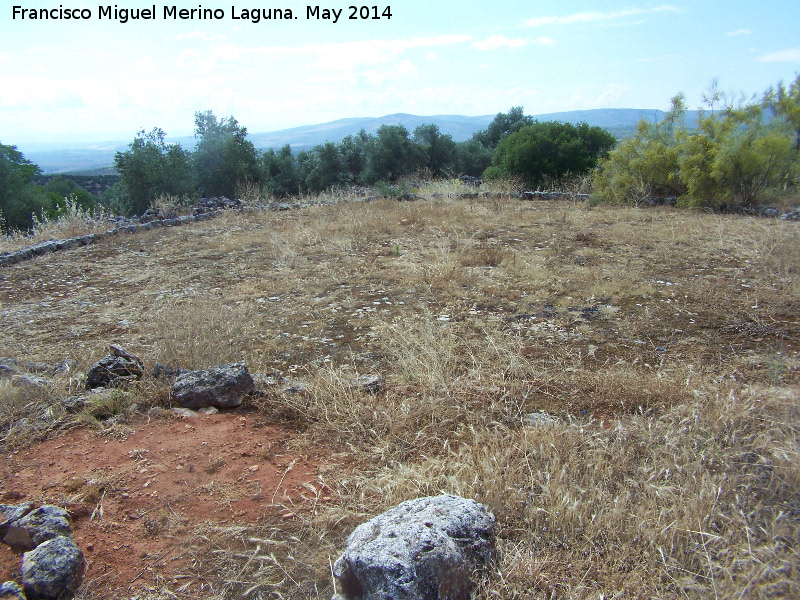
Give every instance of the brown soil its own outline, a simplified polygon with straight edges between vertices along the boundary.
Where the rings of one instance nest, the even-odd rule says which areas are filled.
[[[84,429],[70,431],[32,448],[6,455],[0,467],[0,497],[5,504],[30,500],[64,506],[70,511],[75,538],[86,557],[86,578],[109,590],[130,590],[169,581],[174,586],[194,583],[181,549],[203,523],[221,526],[258,522],[268,517],[290,519],[302,508],[304,484],[321,488],[316,474],[321,456],[301,456],[285,451],[291,433],[277,425],[260,422],[256,416],[233,412],[180,419],[171,415],[153,419],[144,418],[129,428],[117,428],[103,434]],[[19,578],[20,553],[0,544],[0,580]],[[198,582],[195,595],[203,596]]]

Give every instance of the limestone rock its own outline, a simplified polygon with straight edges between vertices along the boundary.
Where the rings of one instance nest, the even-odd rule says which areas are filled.
[[[54,384],[51,379],[30,373],[20,373],[12,376],[10,380],[13,386],[18,387],[25,388],[32,391],[46,389]]]
[[[0,528],[21,518],[33,510],[34,506],[33,502],[28,501],[23,503],[15,505],[4,504],[0,504]]]
[[[0,539],[3,539],[6,535],[10,527],[14,526],[17,521],[33,510],[34,506],[34,502],[25,502],[17,505],[0,504]]]
[[[357,388],[369,393],[377,393],[385,387],[385,381],[382,376],[375,374],[359,375],[352,383],[353,387]]]
[[[41,544],[35,549],[23,554],[21,573],[22,582],[26,595],[31,598],[55,599],[65,592],[75,592],[80,582],[82,569],[84,561],[83,553],[70,537],[56,537]]]
[[[0,600],[26,600],[26,597],[21,587],[14,582],[9,581],[4,583],[0,584]]]
[[[526,414],[523,418],[523,423],[530,426],[544,428],[553,426],[559,422],[558,418],[548,413],[540,411],[540,412]]]
[[[334,574],[338,580],[342,597],[346,600],[419,600],[467,599],[474,586],[471,576],[475,570],[485,568],[494,558],[494,517],[484,506],[475,501],[450,495],[442,495],[406,501],[356,528],[348,538],[345,551],[334,565]]]
[[[254,389],[254,383],[244,363],[235,363],[216,366],[206,370],[185,372],[176,378],[172,388],[173,396],[182,407],[196,409],[211,406],[226,408],[238,406],[241,402],[243,396]]]
[[[35,545],[31,539],[30,534],[26,528],[14,526],[13,525],[8,527],[5,535],[1,541],[7,545],[15,549],[25,551],[33,549]]]
[[[122,381],[142,378],[144,371],[142,360],[117,345],[110,345],[111,354],[105,357],[93,365],[87,374],[86,389],[90,390],[102,387],[108,387]]]
[[[17,527],[26,529],[34,546],[37,546],[48,540],[61,536],[72,537],[72,530],[69,521],[69,513],[62,508],[50,505],[44,505],[9,524]]]
[[[0,377],[9,377],[14,374],[18,373],[18,370],[16,362],[14,359],[6,357],[0,357]]]
[[[156,378],[169,379],[173,379],[181,375],[185,371],[179,368],[172,367],[168,365],[164,365],[156,361],[152,371],[152,376]]]
[[[60,405],[69,413],[74,414],[80,412],[86,405],[89,399],[89,396],[80,395],[78,396],[70,396],[65,398],[60,401]]]

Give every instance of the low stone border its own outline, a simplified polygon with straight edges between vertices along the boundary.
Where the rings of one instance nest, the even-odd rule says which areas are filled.
[[[104,234],[88,234],[88,235],[61,240],[44,242],[12,253],[5,253],[0,256],[0,266],[10,265],[38,256],[61,250],[70,249],[90,244],[100,238]]]
[[[0,267],[12,265],[39,256],[63,250],[68,250],[93,243],[105,237],[115,235],[121,232],[128,233],[136,233],[141,230],[150,230],[162,227],[172,227],[211,219],[223,211],[219,210],[193,215],[186,215],[173,218],[157,219],[143,223],[132,220],[123,220],[117,221],[117,226],[105,232],[92,234],[59,240],[43,242],[15,252],[0,254]]]

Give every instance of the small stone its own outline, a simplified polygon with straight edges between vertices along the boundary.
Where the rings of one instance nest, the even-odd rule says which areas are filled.
[[[536,413],[532,413],[526,414],[523,418],[524,423],[527,425],[537,427],[549,427],[559,423],[559,418],[544,412],[538,412]]]
[[[105,357],[93,365],[88,372],[86,378],[86,389],[90,390],[102,387],[109,387],[120,381],[133,380],[143,377],[144,370],[139,362],[123,357],[114,355],[110,355]]]
[[[374,374],[368,374],[366,375],[362,375],[356,378],[353,383],[353,386],[369,393],[376,393],[385,387],[385,381],[380,375]]]
[[[35,506],[33,502],[25,502],[21,504],[15,505],[0,504],[0,535],[5,535],[7,527],[33,510]],[[14,476],[17,477],[19,473],[15,473]]]
[[[10,526],[5,536],[2,541],[9,546],[16,549],[29,550],[33,549],[35,545],[31,539],[28,530],[22,527]]]
[[[43,390],[49,388],[54,383],[50,379],[29,373],[15,374],[11,378],[11,382],[12,386],[25,388],[29,390]]]
[[[171,413],[179,417],[190,418],[198,418],[200,413],[189,408],[175,407],[170,409]]]

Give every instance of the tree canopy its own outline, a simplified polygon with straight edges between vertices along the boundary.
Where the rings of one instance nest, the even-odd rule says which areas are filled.
[[[126,152],[117,152],[115,156],[115,165],[120,174],[120,184],[122,191],[118,200],[118,208],[123,212],[129,214],[142,214],[158,196],[165,195],[183,197],[192,193],[194,189],[190,164],[190,154],[179,145],[165,143],[165,132],[158,127],[148,132],[140,130]]]
[[[51,207],[41,189],[33,185],[32,180],[41,172],[38,166],[27,160],[17,147],[0,143],[0,225],[5,232],[13,229],[25,231],[32,226],[32,214],[39,214]]]
[[[239,124],[234,116],[218,119],[211,110],[195,113],[195,137],[198,141],[192,156],[192,160],[194,168],[195,184],[199,192],[206,196],[221,196],[234,197],[237,184],[247,182],[260,182],[261,174],[258,168],[258,156],[253,143],[246,139],[247,129]]]
[[[547,180],[557,180],[568,174],[579,174],[586,173],[596,165],[599,158],[604,156],[614,147],[616,140],[610,133],[598,127],[590,127],[586,123],[574,124],[557,122],[534,122],[501,139],[492,158],[492,166],[486,175],[492,177],[513,175],[520,176],[531,185],[541,184]]]

